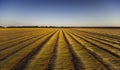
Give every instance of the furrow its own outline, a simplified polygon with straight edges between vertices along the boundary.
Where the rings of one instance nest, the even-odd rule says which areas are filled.
[[[84,47],[87,47],[85,48],[89,50],[93,53],[96,54],[99,58],[97,59],[101,59],[99,60],[103,62],[102,63],[109,69],[113,70],[118,68],[119,69],[120,62],[119,64],[119,62],[113,63],[113,61],[117,61],[119,58],[112,55],[108,52],[105,50],[98,48],[98,46],[94,45],[86,40],[80,37],[75,36],[74,34],[74,37],[76,37],[77,41],[84,45]],[[78,39],[77,40],[77,38],[78,38]]]
[[[99,48],[109,53],[118,58],[120,57],[120,55],[113,52],[112,52],[109,50],[105,48],[100,46],[101,45],[96,44],[97,42],[97,40],[95,44],[95,42],[92,41],[94,40],[90,40],[90,39],[79,35],[79,36],[75,34],[74,35],[76,36],[83,39],[84,40],[97,47],[98,48]],[[118,53],[120,51],[116,52]],[[73,33],[72,32],[72,34],[73,34]],[[105,45],[104,44],[104,46],[105,46]],[[117,50],[116,49],[116,51],[117,51]]]
[[[93,32],[89,32],[80,30],[77,31],[82,32],[95,35],[102,37],[104,37],[110,39],[111,39],[112,42],[116,41],[114,42],[120,44],[120,41],[118,36],[111,35],[98,33]]]
[[[41,45],[42,48],[36,53],[38,54],[36,54],[30,59],[29,60],[27,64],[26,65],[23,70],[39,70],[37,69],[42,70],[46,70],[48,67],[49,61],[52,56],[53,51],[55,46],[55,43],[57,39],[58,34],[58,30],[57,33],[54,34],[42,47]]]
[[[84,32],[78,32],[76,33],[83,34],[85,35],[83,36],[88,36],[92,38],[93,39],[94,37],[94,40],[99,41],[99,42],[110,46],[111,47],[113,47],[120,50],[120,42],[118,43],[115,42],[111,40],[104,40],[107,38],[101,39],[103,37],[96,37],[96,35],[89,34]]]
[[[0,52],[0,56],[2,56],[0,57],[0,61],[4,60],[10,56],[16,53],[27,46],[35,42],[36,41],[45,36],[45,35],[43,35],[39,37],[39,36],[29,40],[17,45],[15,45],[15,47],[14,46],[9,49],[7,49]],[[46,34],[47,35],[47,34]],[[8,53],[9,52],[9,53]]]
[[[62,32],[62,29],[61,29],[58,42],[57,55],[55,62],[55,65],[53,70],[61,70],[59,69],[66,70],[75,70],[74,67],[74,65],[72,61],[71,52],[70,54],[68,46],[67,42],[66,42]]]
[[[58,35],[54,49],[52,53],[52,55],[49,62],[47,70],[53,70],[55,65],[55,61],[57,56],[57,50],[58,46],[59,34]]]
[[[38,48],[33,49],[33,51],[31,52],[26,56],[19,62],[18,63],[14,68],[11,69],[16,70],[24,70],[31,59],[36,55],[37,55],[37,53],[42,49],[42,45],[43,47],[50,39],[56,32],[54,33],[45,40],[42,44],[37,47]]]
[[[101,64],[100,60],[99,62],[97,58],[96,58],[87,50],[86,49],[84,46],[77,41],[76,40],[76,39],[72,37],[72,36],[68,34],[69,35],[66,34],[68,39],[71,44],[73,49],[75,52],[77,56],[81,61],[82,65],[84,68],[83,70],[95,70],[99,69],[104,70],[109,70],[107,67],[102,64]]]
[[[71,53],[72,59],[74,66],[75,70],[83,70],[84,68],[83,63],[82,65],[82,61],[80,61],[80,60],[75,53],[73,49],[65,35],[64,31],[63,30],[63,35],[68,45],[69,51]]]
[[[22,64],[24,66],[26,61],[28,61],[28,59],[32,56],[30,55],[34,55],[31,53],[35,50],[41,45],[45,42],[46,42],[47,39],[52,35],[54,34],[52,33],[50,34],[48,34],[48,35],[41,38],[40,40],[36,41],[33,43],[29,45],[25,48],[24,48],[20,51],[19,51],[16,53],[12,55],[8,58],[0,62],[0,69],[3,70],[12,70],[19,69],[19,66],[22,70],[23,69]]]

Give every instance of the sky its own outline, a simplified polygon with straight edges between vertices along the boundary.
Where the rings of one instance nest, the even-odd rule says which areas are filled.
[[[120,0],[0,0],[0,26],[83,26],[81,27],[86,26],[120,26]]]

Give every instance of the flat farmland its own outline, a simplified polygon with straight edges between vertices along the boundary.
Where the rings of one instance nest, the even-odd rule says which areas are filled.
[[[120,28],[0,28],[0,70],[120,70]]]

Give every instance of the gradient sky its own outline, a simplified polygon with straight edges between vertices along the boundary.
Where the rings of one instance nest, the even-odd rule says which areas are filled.
[[[0,0],[0,26],[20,26],[27,25],[32,26],[30,25],[47,26],[45,25],[50,26],[120,26],[120,0]]]

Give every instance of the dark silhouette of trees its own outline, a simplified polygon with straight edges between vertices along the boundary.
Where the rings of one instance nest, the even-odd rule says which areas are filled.
[[[5,28],[2,26],[0,26],[0,28]]]
[[[114,28],[115,29],[120,28],[120,27],[86,27],[88,26],[84,27],[80,27],[70,26],[7,26],[9,27],[0,26],[0,28],[104,28],[102,29],[109,28]]]

